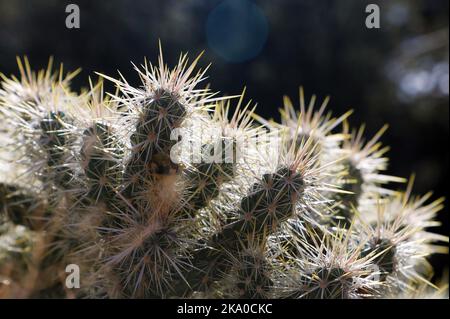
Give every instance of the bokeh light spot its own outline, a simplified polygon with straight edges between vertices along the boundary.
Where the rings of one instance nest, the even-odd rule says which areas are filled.
[[[206,24],[206,34],[209,47],[218,55],[229,62],[237,63],[252,59],[260,53],[266,42],[268,33],[268,25],[267,20],[262,10],[253,2],[246,0],[225,0],[210,12]]]

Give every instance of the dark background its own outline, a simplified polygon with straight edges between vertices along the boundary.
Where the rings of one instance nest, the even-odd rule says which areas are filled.
[[[44,67],[50,55],[55,56],[57,62],[64,62],[66,69],[84,68],[73,84],[77,89],[86,84],[87,77],[95,71],[116,76],[119,69],[131,83],[138,83],[129,61],[142,62],[144,55],[155,63],[158,52],[158,39],[161,39],[166,60],[173,65],[181,51],[189,51],[193,56],[206,49],[201,66],[212,62],[208,80],[213,88],[227,94],[238,94],[246,85],[248,97],[258,102],[258,114],[277,119],[283,93],[289,95],[298,103],[298,85],[304,85],[307,95],[316,94],[321,98],[331,94],[331,108],[335,114],[341,114],[350,108],[355,110],[350,123],[356,126],[365,121],[368,134],[373,134],[386,122],[391,126],[382,141],[391,146],[389,174],[407,177],[414,171],[417,175],[414,189],[417,195],[434,189],[436,197],[447,196],[448,169],[449,97],[449,63],[448,20],[449,0],[348,0],[344,1],[312,0],[229,0],[225,4],[218,0],[88,0],[68,1],[46,0],[0,0],[0,71],[6,74],[18,73],[14,56],[29,55],[33,68]],[[79,5],[81,12],[81,29],[67,29],[65,8],[70,2]],[[365,7],[370,3],[378,3],[381,13],[381,29],[367,29]],[[448,256],[433,256],[432,261],[439,277],[448,266]],[[439,232],[449,235],[448,200],[440,218],[444,225]]]

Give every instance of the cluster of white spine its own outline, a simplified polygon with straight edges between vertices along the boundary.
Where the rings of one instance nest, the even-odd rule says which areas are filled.
[[[316,96],[307,104],[301,87],[299,111],[286,96],[280,122],[267,121],[256,115],[251,102],[244,103],[244,91],[236,104],[233,97],[222,97],[202,85],[206,70],[194,72],[200,56],[189,65],[187,55],[182,55],[173,70],[164,63],[161,52],[157,66],[147,63],[135,68],[142,82],[139,87],[131,86],[122,75],[119,79],[100,75],[118,86],[115,93],[105,95],[101,80],[78,95],[70,90],[70,80],[77,73],[52,72],[51,63],[45,71],[33,72],[25,58],[25,65],[19,60],[20,78],[2,76],[0,92],[0,120],[8,129],[1,133],[15,144],[17,160],[26,168],[16,180],[9,177],[0,179],[0,297],[159,298],[183,297],[252,298],[374,298],[413,295],[428,289],[431,272],[426,257],[446,250],[435,243],[448,240],[427,230],[439,224],[434,220],[442,200],[427,204],[430,195],[410,200],[411,185],[405,192],[391,191],[386,184],[405,180],[382,174],[387,168],[386,150],[379,141],[385,127],[366,143],[363,138],[364,129],[350,133],[347,121],[351,111],[337,118],[325,113],[329,98],[315,109]],[[64,288],[63,276],[67,263],[81,266],[81,287],[75,295]],[[0,153],[13,152],[8,144]],[[11,166],[12,156],[3,161]]]

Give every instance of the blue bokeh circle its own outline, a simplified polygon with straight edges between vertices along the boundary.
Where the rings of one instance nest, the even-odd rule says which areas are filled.
[[[248,0],[224,0],[210,12],[206,24],[206,34],[209,47],[217,54],[227,61],[235,63],[252,59],[259,54],[267,41],[268,31],[268,23],[263,11],[254,3]]]

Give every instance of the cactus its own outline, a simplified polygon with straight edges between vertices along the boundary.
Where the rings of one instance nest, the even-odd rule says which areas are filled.
[[[195,70],[200,56],[190,64],[187,55],[182,54],[173,70],[166,65],[161,52],[156,66],[148,62],[134,67],[141,80],[140,87],[132,87],[123,76],[116,78],[101,74],[98,84],[89,79],[89,88],[77,93],[70,90],[70,81],[76,73],[53,72],[51,62],[46,70],[33,73],[27,60],[18,60],[21,78],[2,76],[0,95],[0,119],[5,128],[0,141],[5,158],[0,164],[11,168],[0,181],[0,297],[73,298],[376,298],[417,295],[434,287],[428,280],[433,272],[426,258],[433,253],[446,253],[446,237],[432,233],[429,228],[438,225],[434,216],[442,207],[442,199],[427,204],[430,195],[415,199],[411,197],[412,178],[405,191],[393,191],[388,182],[401,183],[406,179],[381,174],[387,167],[388,160],[379,140],[386,126],[366,143],[363,138],[364,128],[350,132],[347,120],[351,111],[337,117],[325,113],[329,97],[316,109],[314,95],[308,104],[301,87],[299,111],[286,96],[280,124],[257,116],[251,101],[245,103],[245,90],[239,96],[221,96],[202,85],[207,70]],[[75,263],[80,269],[80,287],[72,290],[65,286],[65,267]],[[118,89],[115,93],[104,94],[103,80],[111,81]]]

